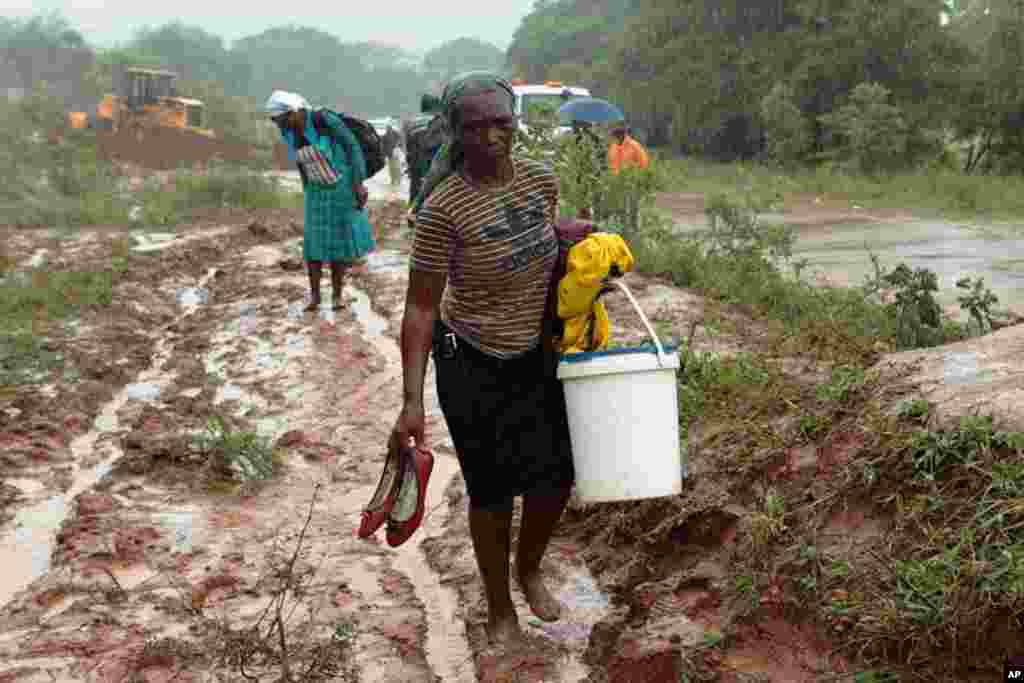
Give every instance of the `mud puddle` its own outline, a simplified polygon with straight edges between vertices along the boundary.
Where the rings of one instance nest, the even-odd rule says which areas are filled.
[[[765,213],[758,217],[765,225],[788,224],[798,228],[798,238],[794,248],[794,257],[809,259],[808,276],[817,273],[820,283],[844,286],[860,286],[873,272],[868,249],[880,258],[882,265],[887,271],[904,261],[912,268],[924,267],[933,270],[939,278],[938,301],[951,313],[959,313],[955,283],[961,277],[984,277],[987,286],[999,297],[999,307],[1024,312],[1024,236],[1018,224],[971,224],[918,219],[902,211],[817,206],[798,205],[786,213]],[[679,234],[708,229],[701,195],[665,196],[664,207],[673,213]]]
[[[559,645],[565,654],[556,664],[557,680],[563,683],[585,683],[592,678],[590,667],[582,661],[590,643],[591,634],[595,625],[604,620],[611,613],[611,601],[601,590],[585,565],[572,562],[570,558],[562,558],[564,575],[558,584],[552,586],[555,597],[562,603],[564,611],[561,619],[557,622],[545,623],[531,615],[525,622],[529,631],[542,634]]]
[[[5,566],[4,581],[0,587],[0,606],[6,605],[16,594],[49,570],[57,533],[68,514],[68,504],[80,494],[90,489],[106,477],[123,452],[111,437],[119,428],[118,411],[130,401],[155,401],[170,380],[162,370],[172,354],[165,337],[156,342],[150,366],[103,406],[91,429],[71,442],[72,466],[70,488],[17,512],[10,528],[0,538],[0,562]],[[183,305],[185,311],[178,317],[179,321],[196,312],[197,305]],[[211,269],[198,284],[200,289],[214,276],[215,270]]]
[[[442,452],[436,452],[435,464],[428,487],[426,500],[441,506],[433,509],[411,541],[395,550],[394,566],[412,581],[417,595],[424,604],[428,626],[425,649],[427,659],[434,673],[442,681],[456,683],[473,683],[476,679],[474,673],[463,621],[458,616],[456,591],[442,585],[439,576],[426,564],[422,543],[425,538],[442,534],[446,517],[445,490],[459,469],[457,459]]]
[[[135,252],[144,253],[162,251],[172,246],[176,246],[190,242],[226,234],[236,229],[232,226],[223,226],[213,229],[196,231],[185,235],[168,232],[133,231],[128,234],[135,243],[130,249]]]
[[[443,534],[448,512],[445,491],[459,471],[457,459],[445,449],[435,449],[435,461],[426,496],[427,512],[421,527],[410,541],[394,551],[394,567],[411,580],[416,595],[423,604],[427,622],[425,653],[434,675],[444,682],[469,683],[476,680],[463,620],[458,617],[458,597],[454,589],[442,585],[440,578],[427,563],[423,545],[425,539]],[[348,284],[345,291],[354,298],[352,309],[366,339],[386,363],[386,369],[373,378],[374,388],[401,380],[401,354],[395,339],[388,335],[389,321],[374,310],[369,295],[360,289]],[[381,250],[368,255],[369,272],[394,278],[393,286],[404,286],[404,274],[407,270],[407,259],[398,252]],[[439,409],[429,383],[426,399],[435,414]],[[385,427],[390,429],[394,414],[381,415]]]
[[[986,226],[964,225],[932,221],[918,221],[898,224],[856,224],[831,226],[827,229],[804,230],[794,248],[795,256],[809,258],[811,270],[818,270],[828,281],[843,285],[861,285],[873,272],[868,250],[876,254],[887,271],[903,261],[912,268],[927,268],[935,272],[939,279],[938,301],[945,306],[957,307],[957,296],[962,292],[956,288],[956,281],[963,277],[983,277],[988,287],[999,297],[999,306],[1024,311],[1024,240],[1012,226]]]

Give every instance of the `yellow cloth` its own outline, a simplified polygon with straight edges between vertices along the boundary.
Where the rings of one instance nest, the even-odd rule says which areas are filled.
[[[596,299],[613,266],[617,266],[623,274],[632,270],[634,263],[633,255],[623,239],[617,234],[595,232],[571,248],[568,253],[566,274],[559,283],[557,315],[564,321],[564,330],[559,349],[564,353],[604,350],[607,346],[610,336],[610,325],[604,305]]]

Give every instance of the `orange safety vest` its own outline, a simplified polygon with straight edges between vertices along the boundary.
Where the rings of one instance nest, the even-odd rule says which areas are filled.
[[[649,157],[641,144],[627,135],[621,144],[614,142],[610,144],[608,152],[609,165],[613,174],[617,174],[622,167],[637,166],[641,168],[647,168],[649,163]]]

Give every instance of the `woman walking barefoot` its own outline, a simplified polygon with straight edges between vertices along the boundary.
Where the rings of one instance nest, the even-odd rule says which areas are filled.
[[[494,643],[507,643],[521,634],[510,592],[511,572],[534,614],[545,621],[558,620],[562,608],[545,586],[540,568],[542,557],[569,496],[574,477],[562,384],[548,370],[541,336],[545,305],[558,247],[554,227],[559,197],[556,177],[540,164],[511,156],[516,125],[511,85],[495,75],[476,71],[456,77],[445,90],[443,105],[450,139],[437,156],[415,205],[416,225],[401,342],[404,380],[404,404],[391,436],[396,446],[410,441],[424,445],[423,386],[428,357],[433,351],[438,395],[468,489],[470,531],[488,602],[488,634]],[[523,511],[514,570],[509,567],[513,497],[523,495]]]
[[[371,227],[364,209],[368,194],[364,184],[366,173],[365,159],[357,140],[337,115],[324,109],[312,109],[303,97],[293,93],[274,91],[266,105],[266,110],[281,132],[291,159],[299,165],[304,193],[304,220],[303,257],[307,264],[310,286],[310,302],[304,310],[316,311],[321,305],[320,287],[323,262],[330,262],[333,307],[336,311],[344,306],[343,289],[345,272],[375,247]],[[336,183],[327,184],[301,161],[302,150],[313,147],[328,164],[336,176]]]

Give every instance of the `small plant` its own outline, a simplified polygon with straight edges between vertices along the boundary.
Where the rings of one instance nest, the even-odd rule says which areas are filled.
[[[704,631],[702,647],[707,648],[711,648],[716,647],[721,644],[723,640],[723,635],[719,632],[714,630]]]
[[[221,416],[213,416],[208,421],[206,433],[197,438],[198,445],[204,453],[212,458],[215,470],[232,478],[244,481],[269,479],[273,473],[273,448],[266,439],[253,432],[232,431]]]
[[[735,589],[739,595],[749,600],[751,607],[756,609],[760,602],[760,597],[755,584],[753,577],[746,575],[741,575],[735,579]]]
[[[818,387],[817,393],[820,400],[841,403],[847,400],[853,393],[865,384],[865,374],[862,368],[854,366],[841,366],[833,369],[829,383]]]
[[[956,282],[956,287],[966,292],[958,297],[958,301],[962,310],[967,312],[975,326],[979,335],[991,331],[993,327],[992,306],[998,303],[998,298],[992,291],[984,286],[984,278],[979,277],[975,280],[969,277],[963,277]]]
[[[832,562],[829,571],[832,576],[836,578],[844,578],[850,575],[852,569],[850,563],[844,560],[837,560]]]
[[[802,437],[809,440],[815,438],[827,429],[827,421],[818,416],[811,414],[801,415],[799,422],[799,430]]]
[[[859,672],[854,675],[854,683],[899,683],[899,678],[895,675],[890,673],[884,672],[866,671],[868,672]]]
[[[910,452],[916,474],[929,481],[934,480],[950,466],[972,462],[977,459],[983,450],[987,450],[998,444],[1003,445],[1005,438],[996,434],[991,417],[964,417],[956,430],[935,432],[926,431],[915,435],[911,443]]]
[[[914,399],[903,404],[900,409],[899,413],[899,417],[905,419],[919,421],[925,421],[931,413],[931,405],[926,399]]]
[[[788,226],[761,226],[757,212],[758,206],[749,199],[739,200],[723,194],[717,194],[709,199],[705,210],[710,228],[705,237],[709,257],[718,254],[733,258],[749,258],[774,259],[791,257],[796,237],[795,229]]]
[[[130,253],[130,241],[126,238],[122,237],[115,240],[112,244],[112,269],[118,273],[123,273],[127,271],[128,267],[128,261]]]
[[[779,537],[787,528],[785,522],[786,510],[785,499],[779,494],[770,490],[765,497],[763,512],[756,514],[752,521],[752,533],[755,545],[762,547]]]

